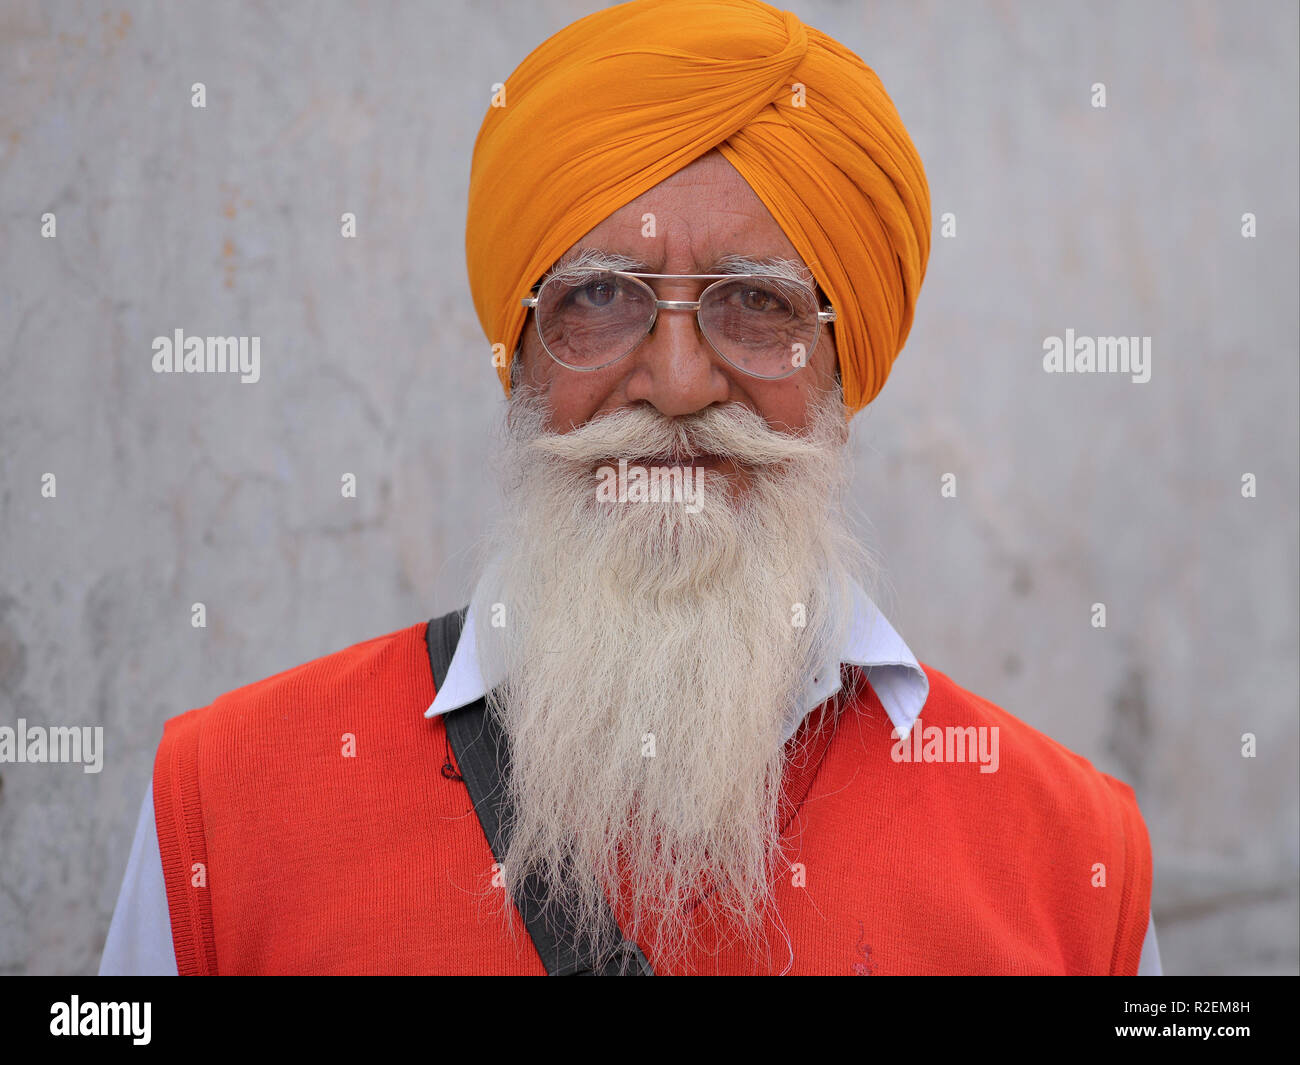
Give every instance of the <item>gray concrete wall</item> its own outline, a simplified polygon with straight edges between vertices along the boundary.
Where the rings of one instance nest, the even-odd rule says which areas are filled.
[[[467,563],[494,496],[482,462],[502,400],[468,296],[462,246],[469,150],[492,89],[537,42],[595,6],[591,0],[474,4],[78,4],[2,1],[0,37],[0,724],[103,725],[107,757],[99,775],[70,766],[0,765],[0,973],[90,973],[96,969],[163,721],[227,690],[463,602]],[[887,612],[919,657],[1135,786],[1157,860],[1153,908],[1169,973],[1297,972],[1298,654],[1297,6],[1292,2],[1014,3],[790,0],[803,19],[846,42],[880,72],[928,167],[935,216],[955,214],[956,237],[936,237],[913,334],[881,398],[855,422],[860,506],[889,573]],[[260,382],[151,373],[151,339],[180,327],[192,334],[261,336]],[[1070,328],[1080,334],[1151,336],[1152,380],[1044,374],[1042,340]],[[357,213],[358,238],[340,237],[342,212]],[[341,498],[342,473],[357,474],[357,499]],[[191,108],[191,83],[206,83],[207,108]],[[191,627],[192,603],[207,605],[207,628]],[[1107,604],[1107,628],[1091,626],[1092,603]],[[957,498],[940,497],[942,474],[956,474]],[[1095,82],[1106,84],[1107,108],[1089,105]],[[41,237],[43,213],[57,215],[57,237]],[[1257,216],[1258,236],[1241,237],[1243,213]],[[57,497],[41,497],[44,473],[57,474]],[[1257,477],[1257,498],[1242,498],[1242,474]],[[1244,732],[1257,736],[1257,757],[1241,757]]]

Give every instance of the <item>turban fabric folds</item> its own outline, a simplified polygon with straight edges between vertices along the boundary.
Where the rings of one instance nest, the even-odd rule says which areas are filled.
[[[603,219],[715,147],[747,181],[796,248],[838,314],[834,329],[846,404],[855,413],[876,397],[907,337],[930,247],[930,200],[921,160],[880,80],[855,54],[825,35],[759,0],[635,0],[596,12],[568,26],[536,48],[505,82],[503,106],[490,107],[475,144],[470,183],[466,245],[470,286],[479,318],[491,344],[503,344],[507,356],[498,372],[509,393],[509,366],[528,312],[519,301],[562,254]]]

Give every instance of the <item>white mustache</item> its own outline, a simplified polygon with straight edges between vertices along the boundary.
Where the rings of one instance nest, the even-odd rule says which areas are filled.
[[[768,466],[815,456],[823,447],[803,436],[772,429],[761,416],[736,402],[722,407],[711,407],[696,414],[673,418],[663,416],[648,406],[622,407],[566,433],[539,433],[528,445],[533,451],[582,466],[607,460],[652,458],[683,463],[701,455],[716,455],[750,466]]]

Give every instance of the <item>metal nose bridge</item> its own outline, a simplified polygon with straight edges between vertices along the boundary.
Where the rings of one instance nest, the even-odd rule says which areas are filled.
[[[711,347],[715,346],[704,330],[703,322],[700,316],[702,300],[671,300],[659,299],[645,279],[649,277],[679,280],[711,281],[700,294],[702,298],[717,281],[737,275],[678,275],[632,274],[655,296],[653,303],[655,310],[642,342],[653,334],[658,323],[658,314],[660,310],[667,310],[693,312],[696,317],[696,327]]]
[[[639,273],[628,271],[629,275],[640,281],[654,298],[655,312],[662,309],[694,312],[698,313],[702,305],[702,298],[720,281],[741,275],[721,274],[675,275],[669,274]],[[678,281],[708,282],[700,292],[701,299],[692,301],[684,300],[669,300],[659,299],[647,279]],[[651,323],[651,331],[655,323]]]

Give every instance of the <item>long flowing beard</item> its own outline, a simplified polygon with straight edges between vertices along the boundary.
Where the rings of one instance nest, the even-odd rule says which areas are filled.
[[[818,403],[809,427],[798,435],[775,432],[756,414],[738,403],[671,420],[646,407],[622,408],[562,435],[545,431],[546,406],[540,396],[518,389],[511,403],[503,458],[508,475],[505,518],[487,544],[492,563],[475,593],[476,640],[484,677],[506,677],[488,699],[513,752],[508,787],[516,815],[501,871],[512,895],[530,872],[566,898],[581,942],[608,935],[606,900],[624,899],[624,936],[653,935],[659,965],[674,967],[695,947],[692,922],[702,918],[758,944],[779,863],[783,737],[800,712],[799,698],[817,667],[842,647],[851,620],[850,581],[870,587],[875,562],[849,532],[838,502],[847,479],[846,423],[838,390]],[[743,492],[717,471],[701,469],[703,507],[695,514],[682,502],[610,502],[599,497],[596,466],[610,459],[711,454],[734,458],[748,473]]]

